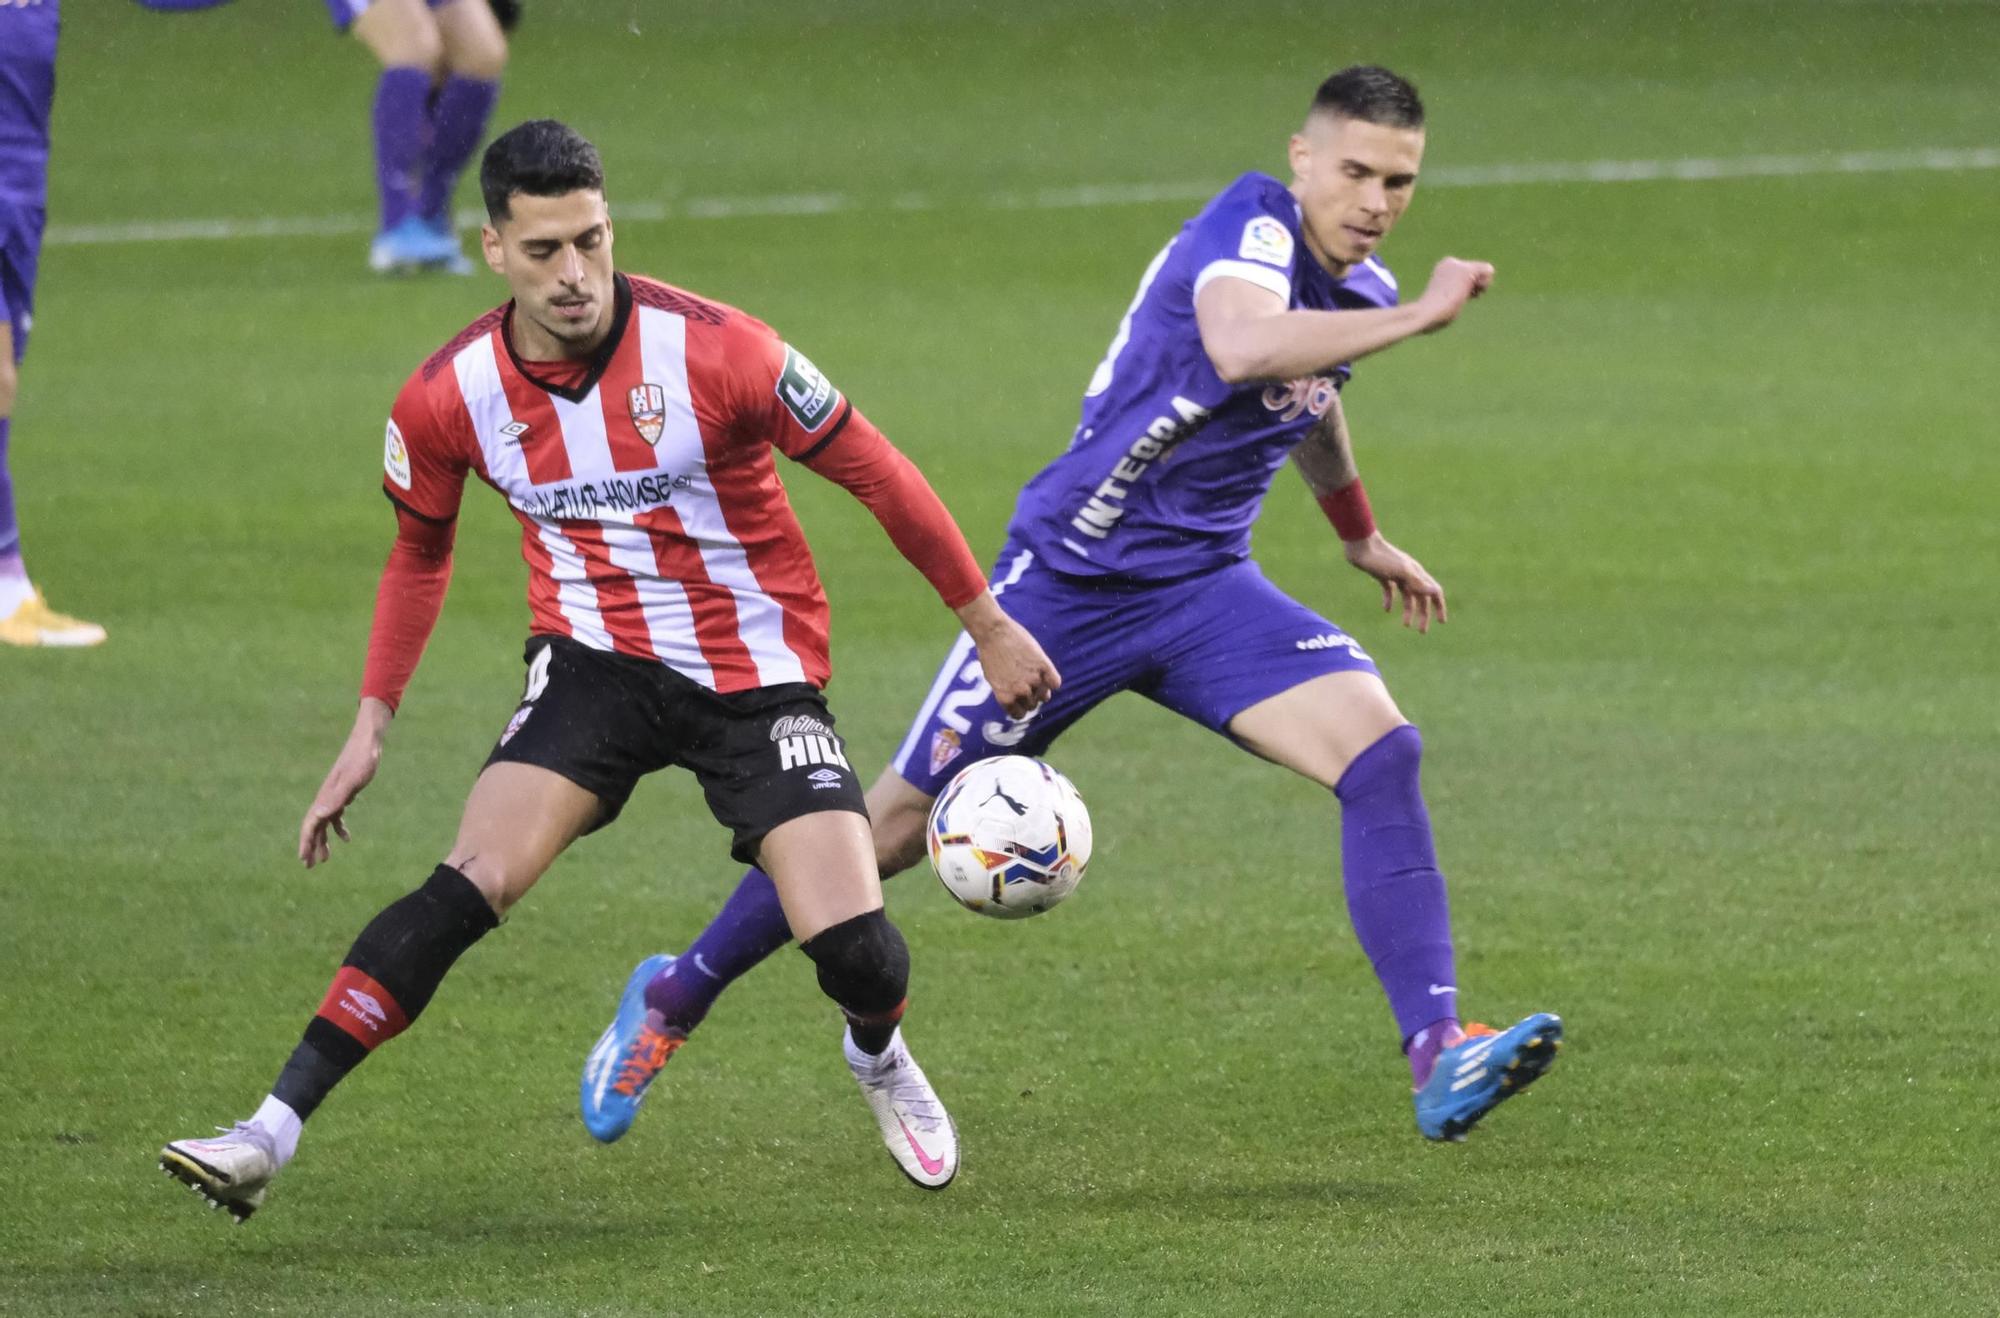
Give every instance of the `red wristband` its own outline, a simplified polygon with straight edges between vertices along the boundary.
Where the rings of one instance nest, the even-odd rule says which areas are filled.
[[[1375,533],[1376,526],[1362,482],[1357,478],[1334,492],[1317,495],[1317,501],[1343,541],[1358,541],[1367,539]]]

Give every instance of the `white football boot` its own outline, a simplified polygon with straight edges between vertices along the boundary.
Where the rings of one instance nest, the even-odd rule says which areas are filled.
[[[958,1172],[959,1150],[955,1126],[897,1029],[888,1047],[878,1056],[871,1056],[857,1049],[850,1030],[845,1036],[842,1050],[877,1122],[883,1141],[904,1175],[923,1188],[937,1190],[949,1184]]]
[[[159,1164],[165,1173],[203,1196],[213,1208],[226,1208],[239,1225],[265,1201],[267,1187],[280,1168],[272,1136],[261,1127],[241,1121],[214,1139],[193,1139],[171,1142],[161,1152]]]

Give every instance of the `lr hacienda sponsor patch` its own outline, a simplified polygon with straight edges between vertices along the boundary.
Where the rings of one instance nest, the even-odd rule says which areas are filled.
[[[785,365],[776,385],[776,392],[780,400],[802,428],[809,433],[817,431],[836,411],[841,397],[828,380],[806,357],[787,345]]]

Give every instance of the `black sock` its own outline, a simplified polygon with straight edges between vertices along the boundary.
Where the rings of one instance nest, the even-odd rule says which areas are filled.
[[[272,1094],[306,1119],[329,1093],[372,1049],[406,1029],[420,1014],[457,958],[499,922],[481,892],[461,872],[441,864],[421,887],[383,909],[355,940],[304,1035],[273,1086]]]
[[[880,1054],[888,1045],[905,1010],[910,961],[906,941],[880,908],[830,927],[799,946],[815,962],[821,989],[843,1009],[857,1047],[866,1054]]]

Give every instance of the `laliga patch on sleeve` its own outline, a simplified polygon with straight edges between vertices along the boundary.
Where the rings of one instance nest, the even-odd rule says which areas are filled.
[[[775,388],[778,397],[800,426],[809,434],[819,429],[836,410],[840,400],[839,395],[830,382],[806,357],[787,345],[785,364]]]
[[[388,478],[397,486],[405,491],[411,491],[413,482],[410,456],[401,431],[392,418],[387,425],[385,441],[385,471]]]
[[[1294,244],[1293,236],[1283,223],[1269,215],[1260,215],[1250,220],[1245,226],[1239,249],[1239,257],[1288,269],[1293,258]]]

